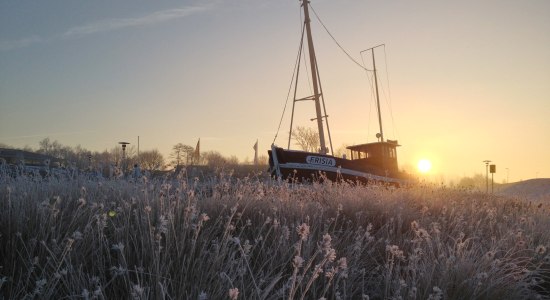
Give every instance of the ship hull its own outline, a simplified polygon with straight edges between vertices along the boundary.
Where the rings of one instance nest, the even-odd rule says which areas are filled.
[[[322,154],[303,151],[289,150],[273,146],[269,152],[268,150],[270,169],[272,175],[285,180],[290,180],[302,182],[309,182],[319,180],[343,181],[367,183],[386,183],[398,186],[403,184],[407,181],[402,174],[389,174],[388,172],[361,162]]]

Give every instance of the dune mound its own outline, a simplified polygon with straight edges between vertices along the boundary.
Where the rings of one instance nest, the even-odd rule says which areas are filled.
[[[499,192],[495,191],[496,194],[513,197],[523,198],[528,200],[535,201],[550,201],[550,178],[540,178],[538,179],[531,179],[523,181],[506,184],[501,186],[498,191]]]

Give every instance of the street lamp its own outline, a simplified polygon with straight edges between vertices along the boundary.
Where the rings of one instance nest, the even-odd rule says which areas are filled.
[[[131,143],[127,142],[119,142],[119,143],[122,147],[122,159],[121,166],[124,172],[126,166],[125,165],[125,154],[126,146]]]
[[[489,163],[492,161],[488,160],[486,160],[482,161],[486,164],[486,192],[488,195],[488,173]]]
[[[492,174],[491,183],[492,191],[492,195],[494,192],[494,173],[496,173],[496,165],[494,164],[492,164],[488,167],[490,167],[490,173]]]

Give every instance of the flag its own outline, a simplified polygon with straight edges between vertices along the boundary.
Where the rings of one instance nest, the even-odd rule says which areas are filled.
[[[195,164],[199,164],[200,160],[200,137],[199,139],[196,146],[194,154],[194,158]]]
[[[254,151],[255,149],[254,160],[254,165],[257,165],[258,163],[258,140],[257,140],[253,147]]]

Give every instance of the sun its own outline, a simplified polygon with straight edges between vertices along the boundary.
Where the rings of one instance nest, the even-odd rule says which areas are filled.
[[[429,172],[432,166],[431,162],[429,160],[425,159],[421,159],[418,163],[417,168],[418,166],[418,170],[422,173],[426,173]]]

